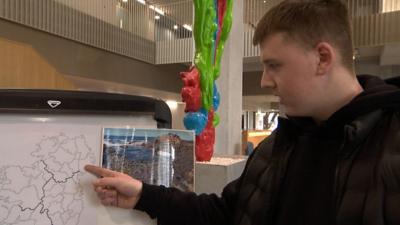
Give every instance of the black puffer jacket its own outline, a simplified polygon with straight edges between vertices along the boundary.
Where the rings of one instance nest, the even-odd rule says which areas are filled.
[[[375,77],[369,76],[360,76],[359,80],[365,91],[358,96],[349,104],[338,111],[327,121],[322,124],[326,131],[336,133],[340,141],[340,147],[337,151],[336,170],[333,189],[335,205],[336,224],[341,225],[391,225],[400,224],[400,89],[394,85],[390,85]],[[242,225],[273,224],[282,183],[287,167],[288,160],[294,148],[294,140],[301,130],[302,123],[300,118],[280,119],[279,127],[269,138],[262,142],[248,161],[245,170],[239,179],[227,185],[224,190],[221,198],[214,195],[196,195],[192,193],[184,193],[172,188],[159,187],[145,184],[143,190],[142,196],[136,208],[145,211],[153,218],[157,218],[161,224],[229,224]]]

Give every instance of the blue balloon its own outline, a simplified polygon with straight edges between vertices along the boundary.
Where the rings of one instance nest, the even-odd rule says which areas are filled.
[[[199,112],[200,110],[200,113],[204,114],[205,117],[208,118],[208,111],[204,108],[200,108]]]
[[[219,107],[220,103],[220,94],[215,83],[214,82],[213,97],[213,103],[214,111],[217,111]]]
[[[205,128],[207,124],[208,117],[206,116],[209,114],[204,114],[204,112],[200,112],[190,112],[186,114],[183,121],[184,123],[185,128],[189,130],[194,130],[196,135],[199,135]]]

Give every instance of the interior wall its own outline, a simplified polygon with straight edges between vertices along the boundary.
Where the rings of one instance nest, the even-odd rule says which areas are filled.
[[[243,96],[263,95],[271,95],[272,91],[268,89],[262,88],[261,89],[261,85],[262,71],[254,71],[250,72],[244,72],[243,75]]]
[[[156,66],[125,57],[61,38],[0,19],[0,88],[10,88],[80,90],[121,93],[135,95],[141,95],[159,98],[165,101],[170,100],[180,102],[181,98],[179,93],[182,87],[179,72],[184,71],[187,66],[179,65]],[[184,129],[182,119],[184,115],[184,104],[179,103],[177,108],[171,108],[173,129]]]
[[[355,69],[357,74],[366,74],[378,76],[384,79],[390,78],[396,76],[400,76],[400,65],[384,65],[384,66],[379,64],[379,59],[371,58],[373,59],[370,59],[360,60],[355,63]]]
[[[4,20],[0,19],[0,38],[29,45],[56,70],[61,73],[71,75],[92,79],[96,79],[160,90],[177,93],[180,92],[182,85],[179,75],[180,71],[184,71],[188,68],[181,64],[159,65],[154,65],[116,54],[52,35]]]
[[[46,60],[36,53],[36,51],[27,45],[1,38],[0,39],[0,88],[4,88],[11,89],[15,88],[38,89],[59,89],[72,90],[76,88],[72,83],[50,65],[48,64]]]
[[[146,96],[159,98],[165,101],[171,100],[179,102],[181,98],[179,94],[175,93],[130,85],[75,76],[61,74],[57,71],[31,47],[27,45],[0,38],[0,69],[0,88],[12,89],[16,88],[31,89],[47,89],[70,90],[78,90],[104,92],[119,93],[125,94]],[[172,116],[172,129],[185,129],[182,120],[184,113],[185,104],[177,104],[177,107],[170,107]]]
[[[114,82],[85,78],[74,76],[70,76],[66,75],[65,77],[75,86],[77,90],[89,91],[104,92],[120,93],[124,94],[145,96],[154,97],[161,99],[165,101],[173,101],[177,102],[177,105],[170,108],[172,116],[172,129],[177,129],[184,130],[183,119],[185,115],[184,108],[185,110],[185,104],[181,102],[181,98],[180,94],[159,90],[152,89],[130,85],[123,84]]]
[[[185,110],[186,105],[185,103],[179,102],[178,103],[176,108],[171,108],[170,106],[172,117],[172,128],[175,129],[185,130],[186,129],[184,126],[183,119],[185,115],[184,108]]]

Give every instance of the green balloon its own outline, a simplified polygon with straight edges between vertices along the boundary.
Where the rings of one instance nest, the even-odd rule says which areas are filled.
[[[218,24],[215,22],[217,18],[214,0],[194,0],[195,16],[194,28],[195,54],[194,62],[200,73],[200,85],[202,93],[202,106],[207,110],[211,109],[213,102],[214,81],[220,76],[220,65],[225,43],[227,39],[232,26],[232,12],[233,0],[227,0],[227,6],[222,25],[219,42],[217,46],[215,46],[215,63],[213,60],[213,50],[215,40],[214,37],[215,32],[218,28]],[[219,116],[214,122],[218,120],[217,125],[219,122]]]
[[[215,41],[214,36],[215,32],[218,28],[218,24],[215,22],[217,17],[214,2],[214,0],[194,0],[195,16],[194,27],[193,32],[195,44],[195,53],[194,62],[199,71],[200,77],[200,83],[202,103],[202,107],[209,111],[213,105],[214,81],[220,76],[220,65],[225,43],[232,27],[232,12],[233,0],[227,0],[227,6],[219,36],[219,44],[213,48]],[[213,126],[216,127],[220,122],[220,116],[215,112],[213,122]],[[213,59],[214,49],[215,51],[215,62]]]
[[[220,118],[218,113],[215,112],[214,115],[213,122],[213,126],[216,127],[218,126],[220,122]]]
[[[215,22],[216,16],[216,12],[213,0],[194,0],[195,8],[195,18],[194,31],[195,47],[196,47],[194,63],[199,70],[200,76],[200,85],[202,93],[202,106],[207,110],[211,109],[213,98],[213,90],[214,72],[212,59],[213,57],[214,34],[218,26]]]
[[[202,33],[202,28],[204,27],[203,23],[204,24],[206,12],[206,5],[202,4],[202,1],[198,0],[195,0],[194,3],[195,12],[194,29],[194,37],[196,50],[200,50],[198,49],[203,45],[203,41],[201,33]]]

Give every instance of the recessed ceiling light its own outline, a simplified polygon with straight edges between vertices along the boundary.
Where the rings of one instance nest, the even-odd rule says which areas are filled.
[[[158,20],[160,19],[160,16],[159,15],[155,15],[155,19]]]
[[[174,29],[177,30],[178,29],[178,25],[174,25]]]

